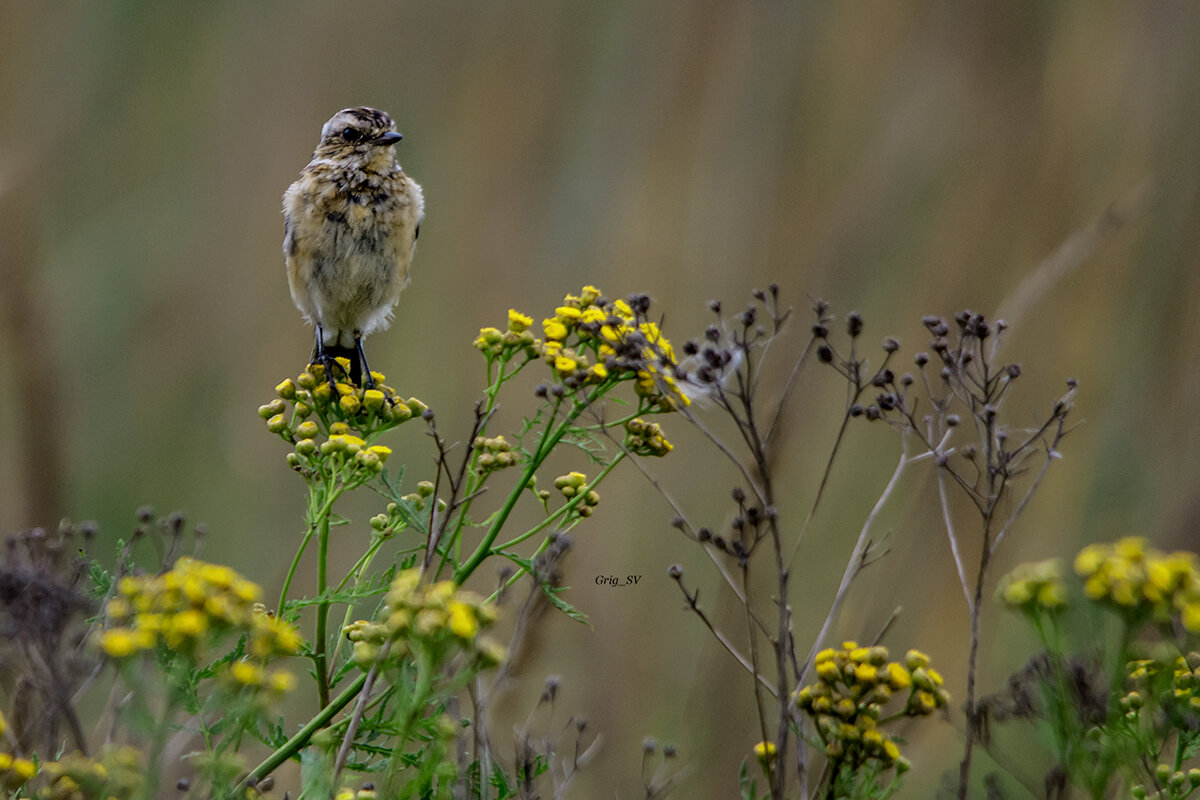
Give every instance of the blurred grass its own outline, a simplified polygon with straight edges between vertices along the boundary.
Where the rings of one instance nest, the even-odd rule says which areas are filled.
[[[449,436],[465,428],[482,369],[470,339],[513,305],[537,316],[586,281],[615,294],[649,291],[676,341],[701,331],[710,297],[737,305],[752,286],[777,281],[802,314],[809,294],[864,313],[870,338],[896,333],[910,353],[926,344],[920,314],[995,309],[1060,242],[1147,179],[1152,185],[1141,214],[1031,308],[1004,349],[1026,368],[1017,404],[1031,416],[1054,398],[1068,375],[1081,379],[1080,427],[1001,558],[1003,564],[1074,551],[1082,542],[1144,532],[1166,547],[1199,546],[1200,425],[1200,197],[1200,6],[1181,2],[941,3],[912,1],[889,4],[317,4],[6,3],[0,12],[0,198],[10,211],[0,218],[5,393],[0,396],[0,530],[96,517],[110,541],[125,531],[138,504],[185,508],[214,531],[205,554],[241,567],[274,562],[258,578],[276,584],[300,528],[300,487],[253,411],[277,381],[301,368],[311,339],[286,295],[278,197],[307,160],[322,122],[336,109],[361,102],[390,110],[407,137],[397,153],[425,190],[429,208],[413,277],[391,331],[371,339],[372,359],[399,389],[430,402]],[[720,593],[695,553],[666,527],[669,509],[631,472],[611,486],[566,567],[578,604],[593,615],[593,630],[554,618],[540,634],[511,709],[533,701],[548,670],[563,674],[562,704],[590,718],[608,744],[580,783],[580,796],[636,795],[641,736],[677,741],[693,767],[687,797],[728,797],[737,764],[754,741],[747,681],[681,609],[664,569],[681,560],[715,606]],[[892,558],[873,572],[844,613],[837,636],[868,636],[902,603],[892,644],[931,651],[961,698],[966,619],[927,481],[914,478],[890,519]],[[880,430],[856,431],[806,551],[796,603],[800,624],[815,630],[858,526],[890,470],[895,446]],[[835,382],[810,372],[789,418],[788,461],[796,480],[790,519],[801,520],[830,443],[828,422],[841,399]],[[719,526],[732,478],[679,421],[667,421],[678,451],[661,466],[663,479],[697,517]],[[908,797],[926,797],[957,749],[953,728],[913,736]],[[1027,654],[1010,621],[992,612],[983,684],[996,686]],[[406,430],[397,449],[415,481],[431,463],[425,437]],[[591,583],[597,572],[644,574],[639,588],[614,590]]]

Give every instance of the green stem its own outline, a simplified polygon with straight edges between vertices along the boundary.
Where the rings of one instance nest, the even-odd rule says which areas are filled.
[[[386,797],[396,796],[398,787],[394,785],[403,761],[404,751],[410,740],[414,722],[426,704],[432,687],[434,670],[430,654],[421,648],[413,653],[417,671],[416,677],[411,698],[396,736],[396,744],[391,755],[387,779],[388,787],[393,791],[384,793]]]
[[[282,588],[277,608],[278,613],[283,613],[290,587],[302,556],[319,526],[319,520],[324,519],[327,525],[332,508],[342,491],[331,480],[325,484],[309,485],[308,529],[291,563]],[[327,498],[322,502],[318,501],[321,496]]]
[[[577,400],[567,418],[556,428],[548,430],[522,475],[494,519],[477,548],[455,572],[452,578],[455,584],[462,585],[473,572],[492,552],[492,545],[516,504],[518,499],[528,486],[540,465],[567,432],[573,428],[573,423],[586,408],[599,397],[606,384],[601,384],[583,400]]]
[[[362,576],[369,567],[384,542],[392,538],[393,534],[384,535],[384,531],[375,534],[367,550],[350,571],[338,584],[336,591],[341,592],[349,582],[353,580],[355,595],[362,584]],[[354,604],[348,602],[343,621],[339,631],[343,630],[350,624],[355,608]]]
[[[330,527],[327,513],[318,520],[318,541],[319,545],[318,562],[318,584],[317,588],[319,600],[317,607],[316,634],[314,643],[317,684],[320,707],[326,707],[329,702],[329,678],[327,648],[327,620],[330,603],[326,596],[329,535]]]
[[[334,716],[351,702],[362,690],[366,681],[366,673],[362,673],[352,683],[327,705],[302,728],[249,773],[243,784],[251,780],[260,781],[297,753],[317,731],[327,726]]]
[[[494,603],[502,593],[517,583],[527,572],[526,564],[535,561],[549,546],[551,542],[550,537],[547,537],[532,554],[527,562],[513,554],[506,552],[501,548],[497,549],[497,554],[507,558],[515,564],[517,568],[509,578],[489,596],[485,600],[486,604]]]
[[[625,456],[625,452],[620,452],[615,457],[590,483],[580,488],[578,493],[563,506],[533,528],[509,541],[497,546],[495,550],[504,550],[516,545],[532,537],[578,506],[582,501],[588,491],[593,490],[612,470]]]

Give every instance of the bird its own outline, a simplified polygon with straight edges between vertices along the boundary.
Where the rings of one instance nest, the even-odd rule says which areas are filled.
[[[315,345],[310,363],[324,365],[326,378],[334,385],[334,358],[344,357],[350,361],[349,380],[368,389],[376,388],[363,349],[362,338],[389,326],[395,305],[407,284],[424,210],[423,188],[405,174],[395,156],[394,146],[402,139],[391,116],[380,110],[362,106],[340,110],[323,125],[319,142],[308,164],[282,197],[285,228],[283,247],[291,298],[307,323],[315,327]]]

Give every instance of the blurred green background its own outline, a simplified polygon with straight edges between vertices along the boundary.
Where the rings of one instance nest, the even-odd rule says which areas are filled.
[[[307,161],[322,123],[338,108],[366,103],[390,111],[406,138],[396,153],[425,191],[428,209],[412,279],[391,330],[370,340],[372,365],[435,408],[447,436],[465,436],[482,366],[470,342],[481,325],[501,323],[509,306],[544,317],[566,292],[592,282],[612,295],[649,292],[677,343],[701,332],[713,297],[736,309],[754,288],[775,280],[798,311],[793,354],[807,334],[809,296],[864,313],[871,342],[895,333],[908,357],[927,343],[919,316],[969,307],[992,315],[1041,261],[1115,203],[1124,225],[1108,227],[1078,268],[1033,294],[1003,350],[1025,368],[1010,410],[1017,424],[1034,423],[1073,376],[1080,380],[1079,427],[1000,557],[996,575],[1020,561],[1071,553],[1085,542],[1141,532],[1167,548],[1200,546],[1200,193],[1200,5],[1191,2],[599,3],[6,3],[0,9],[0,149],[0,530],[55,524],[60,517],[98,519],[108,543],[128,530],[137,505],[184,509],[212,531],[203,553],[277,587],[301,528],[302,487],[254,410],[305,363],[312,336],[289,301],[281,253],[280,195]],[[549,615],[530,642],[501,713],[523,718],[550,672],[562,676],[555,727],[575,712],[606,737],[602,753],[577,780],[577,797],[639,797],[642,736],[677,743],[689,771],[678,797],[731,797],[737,765],[757,740],[748,681],[682,605],[665,568],[679,561],[713,613],[740,638],[736,615],[701,554],[666,525],[671,510],[632,468],[614,479],[564,567],[573,602],[592,616],[591,629]],[[893,552],[864,578],[835,627],[835,639],[872,636],[897,604],[905,609],[886,643],[927,650],[962,698],[967,620],[927,475],[914,471],[881,521]],[[857,531],[893,466],[897,441],[880,426],[855,429],[793,580],[799,637],[817,630]],[[806,372],[787,424],[785,520],[802,520],[822,469],[843,395],[831,374]],[[654,469],[698,522],[721,526],[734,476],[681,419],[663,420],[678,450]],[[959,756],[961,712],[912,732],[905,752],[918,764],[902,796],[928,797]],[[981,679],[984,692],[998,689],[1034,646],[1015,621],[989,608]],[[431,473],[429,440],[413,425],[394,444],[413,481]],[[1043,764],[1013,751],[999,766],[1009,783],[1040,787]],[[596,574],[642,574],[636,589],[595,586]],[[495,740],[506,753],[510,727],[498,722]]]

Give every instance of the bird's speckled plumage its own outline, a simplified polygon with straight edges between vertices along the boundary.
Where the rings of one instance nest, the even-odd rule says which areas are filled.
[[[362,106],[339,111],[323,127],[321,140],[309,163],[283,196],[285,223],[284,251],[292,298],[307,322],[316,326],[325,346],[341,351],[355,347],[358,339],[388,326],[393,308],[407,283],[424,205],[421,187],[403,173],[391,146],[401,139],[389,114]]]

